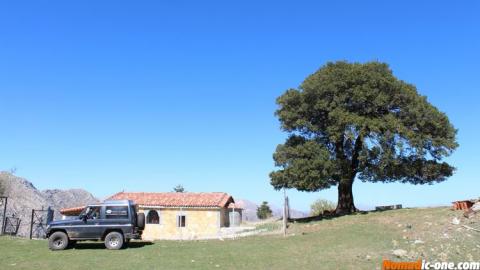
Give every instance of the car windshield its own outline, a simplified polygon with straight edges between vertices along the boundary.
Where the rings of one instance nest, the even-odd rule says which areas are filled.
[[[88,206],[84,208],[81,212],[79,216],[84,216],[85,215],[87,210],[89,207]]]
[[[95,207],[96,206],[88,206],[84,208],[81,212],[79,216],[83,216],[87,214],[88,213],[89,214],[91,214],[87,212],[91,212],[91,209]]]

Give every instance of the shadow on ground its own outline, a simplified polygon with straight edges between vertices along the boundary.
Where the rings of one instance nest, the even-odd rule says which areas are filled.
[[[106,248],[103,242],[77,242],[73,248],[74,249],[82,250],[85,249],[106,249]],[[145,246],[153,245],[155,243],[151,242],[144,241],[138,242],[131,242],[123,249],[128,248],[128,249],[132,248],[141,248]]]
[[[298,223],[307,223],[315,221],[325,220],[329,220],[348,215],[364,215],[370,213],[366,211],[360,211],[350,214],[341,214],[329,213],[316,216],[313,216],[301,218],[289,219],[289,222]]]

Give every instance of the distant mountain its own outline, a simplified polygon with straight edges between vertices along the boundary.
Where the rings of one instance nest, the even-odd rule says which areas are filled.
[[[49,205],[52,205],[59,209],[86,205],[100,201],[90,193],[82,189],[73,189],[65,190],[54,189],[50,190],[45,190],[41,192]]]
[[[251,201],[244,199],[236,199],[236,204],[243,208],[243,220],[246,221],[258,221],[258,218],[256,214],[258,204],[255,203]],[[279,207],[274,205],[270,205],[270,207],[272,211],[273,217],[279,218],[283,216],[283,207]],[[293,218],[300,218],[308,216],[308,214],[304,212],[298,210],[292,209],[290,209],[290,217]]]
[[[30,231],[30,227],[31,213],[32,209],[46,209],[50,206],[54,211],[56,219],[60,217],[59,209],[73,207],[99,202],[100,201],[87,191],[81,189],[61,190],[56,189],[52,190],[39,191],[32,183],[25,179],[6,172],[0,172],[0,181],[5,190],[3,195],[8,196],[7,216],[11,216],[14,215],[22,220],[19,230],[18,235],[23,236],[29,235]],[[0,213],[4,210],[1,208]]]

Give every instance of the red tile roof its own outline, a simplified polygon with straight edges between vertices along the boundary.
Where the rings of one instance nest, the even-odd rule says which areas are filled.
[[[222,192],[200,193],[189,193],[167,192],[163,193],[143,192],[120,192],[113,195],[106,200],[133,200],[138,205],[168,207],[226,207],[229,203],[234,202],[232,196]]]

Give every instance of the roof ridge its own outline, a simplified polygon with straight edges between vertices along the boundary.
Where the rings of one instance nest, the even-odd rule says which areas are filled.
[[[121,191],[116,193],[112,195],[105,199],[105,200],[109,200],[115,197],[116,196],[121,195],[119,194],[125,193],[123,190]]]
[[[112,197],[123,193],[126,194],[175,194],[177,193],[182,194],[219,194],[230,195],[226,192],[176,192],[172,191],[156,192],[142,192],[136,191],[128,192],[123,191],[116,193],[109,197]]]

